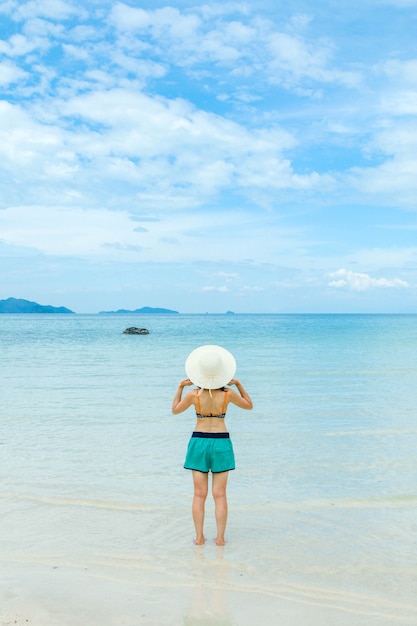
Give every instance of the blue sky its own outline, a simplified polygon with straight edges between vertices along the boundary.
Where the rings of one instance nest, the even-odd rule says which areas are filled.
[[[88,313],[121,308],[165,307],[184,312],[416,312],[417,299],[417,0],[327,0],[307,1],[255,0],[232,2],[65,0],[2,0],[0,7],[0,299],[14,296]]]

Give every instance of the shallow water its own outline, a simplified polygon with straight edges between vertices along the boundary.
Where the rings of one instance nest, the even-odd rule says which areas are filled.
[[[281,315],[183,315],[161,316],[49,316],[1,315],[0,322],[2,397],[0,444],[0,563],[7,568],[34,567],[36,571],[81,571],[94,580],[107,580],[125,591],[131,583],[153,590],[155,601],[139,623],[186,623],[187,614],[207,605],[200,618],[208,618],[214,595],[223,590],[216,623],[254,624],[256,606],[266,624],[276,624],[288,602],[299,607],[298,624],[363,624],[417,624],[415,593],[417,545],[416,409],[417,403],[417,316]],[[238,364],[237,374],[252,395],[255,407],[251,413],[231,407],[226,418],[235,446],[237,469],[230,474],[228,544],[221,552],[209,543],[201,549],[192,547],[193,528],[190,515],[191,477],[182,467],[187,441],[194,422],[192,411],[172,417],[169,407],[188,352],[203,343],[219,343],[233,352]],[[163,619],[157,599],[162,581],[167,589],[181,585],[184,605]],[[132,325],[149,327],[148,336],[124,336],[123,329]],[[206,535],[211,539],[215,534],[212,502],[207,505]],[[263,600],[264,613],[256,602],[242,608],[241,593]],[[327,622],[313,612],[326,607]],[[207,596],[197,603],[202,585]]]

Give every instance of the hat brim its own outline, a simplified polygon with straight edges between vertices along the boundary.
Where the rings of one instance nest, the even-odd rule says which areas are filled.
[[[218,389],[227,385],[234,376],[236,371],[236,361],[232,354],[226,349],[216,345],[205,345],[197,348],[190,353],[186,360],[185,369],[187,376],[196,386],[207,389]],[[202,371],[200,365],[200,360],[208,353],[215,353],[220,357],[219,366],[215,374],[208,377]]]

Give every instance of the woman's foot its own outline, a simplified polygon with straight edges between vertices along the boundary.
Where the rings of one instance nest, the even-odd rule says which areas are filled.
[[[222,537],[216,537],[215,540],[214,540],[217,546],[224,546],[226,543],[225,539]]]
[[[203,536],[199,537],[196,537],[194,540],[194,544],[197,545],[204,545],[205,541],[205,537]]]

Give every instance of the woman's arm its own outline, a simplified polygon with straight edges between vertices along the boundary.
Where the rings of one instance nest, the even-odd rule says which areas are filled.
[[[193,384],[189,379],[183,379],[179,384],[173,399],[172,406],[172,414],[178,414],[184,411],[190,407],[194,402],[195,394],[193,390],[186,394],[184,398],[182,398],[183,387],[189,386]]]
[[[229,383],[229,385],[235,385],[240,394],[237,393],[233,390],[229,389],[228,395],[229,397],[229,401],[243,409],[250,410],[253,408],[253,403],[251,398],[241,383],[238,379],[232,379]]]

